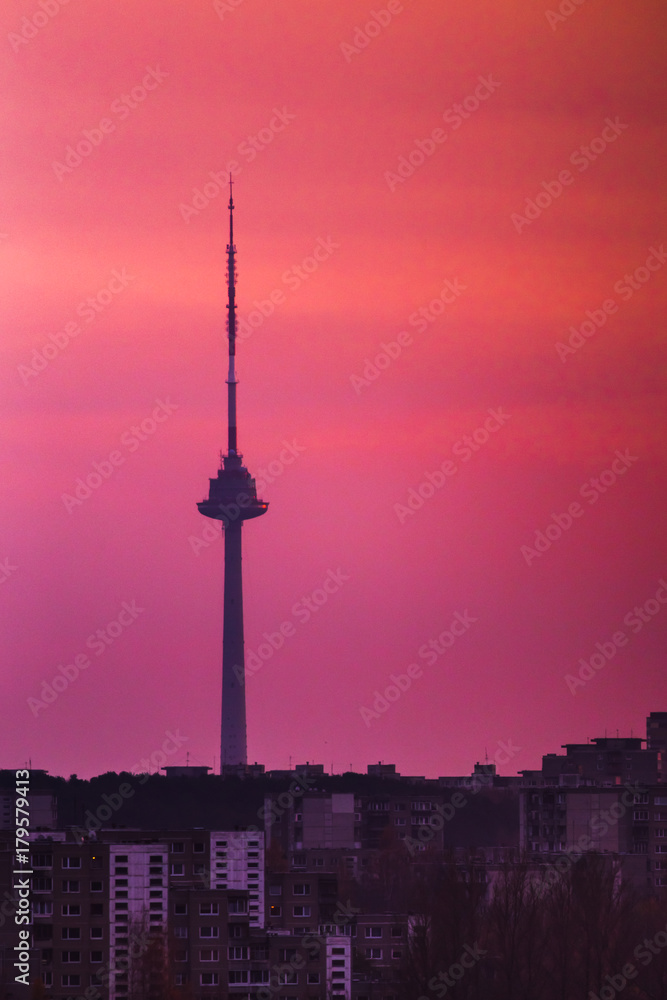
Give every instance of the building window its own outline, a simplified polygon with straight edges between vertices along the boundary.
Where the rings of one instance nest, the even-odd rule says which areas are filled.
[[[80,939],[81,935],[81,931],[79,927],[69,927],[65,926],[61,928],[61,935],[63,940],[76,940]]]
[[[188,938],[188,926],[178,925],[173,927],[173,932],[174,936],[178,938]]]
[[[365,938],[382,938],[382,926],[370,926],[365,928]]]
[[[103,915],[104,911],[104,904],[100,903],[94,903],[90,905],[90,915]]]
[[[149,890],[149,898],[154,899],[163,899],[163,894],[162,890]]]
[[[152,911],[163,911],[163,902],[149,902],[149,909]]]
[[[309,906],[298,905],[293,907],[293,917],[305,918],[311,916],[311,907]]]
[[[62,889],[63,893],[78,893],[80,890],[80,882],[77,880],[63,880],[62,885]]]
[[[184,853],[184,842],[172,842],[170,850],[171,850],[171,853]]]
[[[230,985],[239,984],[245,984],[249,982],[249,975],[248,971],[242,970],[228,972],[228,982]]]
[[[34,915],[49,916],[53,914],[53,903],[49,901],[36,901],[33,905],[33,911]]]
[[[188,953],[186,949],[174,949],[174,960],[177,962],[186,962],[188,959]]]
[[[90,935],[91,939],[101,939],[103,936],[103,927],[90,927]]]
[[[391,929],[391,936],[394,938],[402,938],[402,927],[399,925],[394,925]]]
[[[205,853],[205,844],[202,842],[193,842],[193,853]]]
[[[247,912],[247,906],[245,898],[239,897],[230,897],[228,900],[228,912],[239,914]]]
[[[52,868],[52,854],[36,854],[32,856],[32,868]]]
[[[311,887],[309,883],[295,883],[293,889],[293,895],[310,895]]]
[[[61,912],[63,916],[80,916],[81,912],[81,908],[80,904],[62,904],[61,908]]]
[[[199,934],[200,938],[219,938],[219,928],[216,926],[201,926]]]
[[[79,987],[81,984],[81,978],[79,974],[64,974],[61,978],[61,982],[63,987]]]
[[[199,907],[199,911],[200,915],[218,915],[219,911],[219,904],[216,902],[210,902],[208,903],[201,903]]]
[[[126,878],[116,878],[114,883],[116,887],[127,887],[129,884],[129,880]]]
[[[126,890],[116,890],[115,897],[117,899],[128,899],[128,891]]]
[[[61,859],[61,865],[63,869],[70,869],[77,868],[77,869],[81,867],[81,858],[76,856],[68,856]]]
[[[282,896],[282,887],[279,885],[269,885],[269,896]]]
[[[320,974],[317,972],[307,972],[307,983],[310,985],[316,985],[320,983]]]
[[[174,903],[174,915],[187,915],[188,909],[186,903]]]
[[[119,866],[117,864],[114,870],[114,875],[118,876],[127,875],[129,874],[129,870],[127,866]]]
[[[164,855],[151,855],[149,858],[149,864],[158,863],[164,863]],[[123,859],[127,861],[127,858]]]
[[[649,814],[648,810],[639,810],[635,809],[633,817],[634,821],[647,821],[649,818]]]
[[[183,986],[186,982],[186,978],[184,973],[176,973],[174,976],[174,985],[179,986]]]
[[[205,972],[200,974],[200,985],[205,986],[217,986],[219,983],[219,974],[216,972]]]
[[[45,877],[38,877],[33,879],[33,890],[36,892],[52,892],[52,879]]]
[[[184,863],[175,863],[171,865],[171,876],[184,876]]]
[[[103,961],[103,953],[100,949],[95,951],[91,951],[90,956],[90,960],[92,964],[101,964]]]
[[[61,961],[64,963],[79,963],[81,959],[80,958],[80,951],[61,951]]]
[[[295,971],[284,971],[279,973],[279,980],[281,985],[294,985],[298,983],[298,973]]]
[[[102,881],[91,881],[90,888],[91,892],[103,892],[103,885]]]
[[[205,962],[215,962],[219,961],[219,949],[201,949],[199,953],[200,961]]]
[[[282,914],[282,909],[281,905],[271,904],[269,910],[270,916],[275,917],[280,917]]]
[[[393,948],[391,952],[391,955],[392,959],[401,959],[402,957],[402,950],[399,948]]]

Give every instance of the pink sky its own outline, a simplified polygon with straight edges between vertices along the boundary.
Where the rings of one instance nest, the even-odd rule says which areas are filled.
[[[240,444],[251,472],[274,470],[262,491],[270,513],[244,529],[246,652],[253,653],[287,621],[294,632],[247,681],[249,757],[274,768],[309,759],[341,770],[384,759],[411,774],[464,774],[503,742],[519,748],[502,772],[538,766],[542,754],[605,732],[642,735],[647,712],[667,709],[664,670],[667,607],[665,531],[664,256],[664,5],[657,0],[574,4],[524,0],[419,1],[307,0],[161,1],[18,0],[0,13],[6,149],[0,247],[3,264],[2,442],[3,762],[81,776],[130,767],[159,750],[169,729],[187,738],[168,763],[219,763],[223,547],[220,540],[198,547],[208,523],[197,511],[225,443],[225,288],[226,200],[210,176],[234,168],[239,319],[274,297],[238,350]],[[89,661],[48,706],[32,703],[77,655]],[[567,686],[599,644],[614,654],[584,684]],[[78,505],[62,499],[104,462],[107,477]],[[369,712],[396,674],[411,685],[374,717]],[[469,623],[435,659],[423,648],[462,618]],[[88,639],[133,603],[100,655]],[[363,370],[386,344],[394,356],[372,381]],[[303,602],[330,579],[328,599],[306,618]],[[559,536],[552,517],[578,503],[577,514]],[[539,556],[526,550],[550,524],[551,545]],[[557,348],[588,321],[571,354]],[[463,438],[476,432],[479,446],[468,453]]]

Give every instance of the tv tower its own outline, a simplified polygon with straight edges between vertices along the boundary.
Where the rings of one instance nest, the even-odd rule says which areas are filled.
[[[255,481],[243,464],[237,441],[235,356],[236,352],[235,258],[236,252],[233,235],[233,213],[232,180],[230,174],[229,224],[230,228],[227,256],[228,315],[227,320],[229,359],[227,383],[228,389],[228,449],[215,478],[210,479],[209,497],[196,505],[203,515],[221,521],[224,538],[224,578],[221,741],[220,774],[227,769],[240,770],[247,765],[244,645],[242,580],[242,526],[244,521],[265,514],[269,504],[258,500]]]

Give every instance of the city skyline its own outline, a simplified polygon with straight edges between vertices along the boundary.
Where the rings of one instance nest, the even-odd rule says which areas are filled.
[[[0,14],[8,51],[1,73],[13,107],[0,234],[4,281],[2,614],[5,622],[4,724],[6,764],[88,775],[129,768],[177,732],[184,740],[167,763],[218,764],[222,584],[220,530],[194,509],[226,433],[224,386],[228,174],[233,176],[240,249],[238,324],[244,457],[272,514],[246,534],[245,628],[248,759],[275,769],[311,759],[339,771],[384,759],[405,774],[464,774],[502,743],[520,747],[503,774],[537,766],[542,754],[605,732],[642,733],[647,713],[663,709],[667,617],[663,344],[665,265],[660,123],[662,6],[653,0],[608,9],[480,0],[455,11],[438,3],[296,2],[288,14],[276,3],[143,4],[140,13],[91,1],[49,14],[25,0]]]

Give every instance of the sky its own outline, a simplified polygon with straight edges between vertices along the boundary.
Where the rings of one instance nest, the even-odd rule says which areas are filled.
[[[276,769],[311,760],[337,772],[384,760],[404,775],[458,775],[487,759],[504,775],[539,766],[542,754],[604,734],[644,736],[646,714],[666,709],[667,596],[664,317],[666,279],[664,5],[658,0],[467,0],[290,0],[131,0],[17,0],[0,11],[3,154],[0,248],[2,284],[0,605],[3,623],[1,767],[31,766],[67,776],[180,764],[219,766],[223,553],[221,537],[197,511],[226,443],[225,251],[228,235],[226,176],[233,172],[237,258],[239,445],[269,512],[243,528],[248,758]]]

